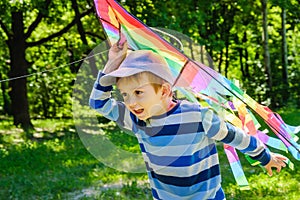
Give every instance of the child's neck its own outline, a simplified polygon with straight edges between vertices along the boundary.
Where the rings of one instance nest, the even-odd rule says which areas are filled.
[[[176,102],[171,99],[168,105],[167,111],[169,111],[175,107],[176,103]]]

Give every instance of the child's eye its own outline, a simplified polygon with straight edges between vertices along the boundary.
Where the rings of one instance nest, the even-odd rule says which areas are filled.
[[[122,97],[125,98],[129,95],[126,93],[121,93]]]
[[[135,91],[136,96],[137,95],[140,95],[144,93],[141,91]]]

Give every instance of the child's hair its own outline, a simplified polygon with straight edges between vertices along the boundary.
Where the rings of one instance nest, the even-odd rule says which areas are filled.
[[[152,73],[147,71],[145,71],[126,77],[121,77],[123,78],[121,79],[126,81],[131,80],[133,79],[139,83],[139,80],[142,78],[147,77],[148,79],[148,80],[153,87],[155,91],[155,92],[159,92],[158,91],[162,85],[162,84],[167,83],[166,81]],[[121,78],[117,77],[116,83],[117,82],[118,84],[118,82]]]

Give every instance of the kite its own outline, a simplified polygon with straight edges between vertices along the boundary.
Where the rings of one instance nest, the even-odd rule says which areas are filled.
[[[300,146],[297,142],[298,138],[296,135],[300,130],[300,126],[291,126],[286,124],[279,115],[268,108],[258,103],[249,96],[234,83],[204,64],[194,61],[167,41],[156,32],[128,12],[120,4],[113,0],[94,0],[96,10],[101,24],[111,45],[122,40],[127,40],[129,49],[134,50],[144,49],[151,50],[158,53],[165,58],[176,80],[174,86],[187,96],[191,101],[197,101],[200,99],[204,99],[210,107],[219,113],[224,113],[225,120],[240,128],[245,132],[261,140],[266,145],[284,151],[288,151],[295,159],[300,160]],[[237,153],[235,149],[228,145],[223,145],[235,178],[241,189],[248,189],[249,185],[245,176]],[[254,113],[263,119],[264,121],[276,135],[277,138],[269,136],[266,131],[259,130],[260,125],[254,114]],[[255,161],[247,158],[252,165],[260,164]],[[293,164],[288,160],[288,165],[292,168]]]

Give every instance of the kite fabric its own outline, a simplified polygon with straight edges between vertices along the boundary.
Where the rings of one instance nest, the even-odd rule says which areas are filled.
[[[300,146],[297,142],[298,138],[296,135],[300,130],[300,126],[291,126],[286,124],[279,115],[273,112],[267,107],[259,104],[238,87],[238,84],[230,81],[217,72],[201,63],[194,61],[172,45],[150,28],[125,10],[120,4],[113,0],[94,0],[96,11],[110,44],[111,45],[122,40],[127,40],[130,51],[131,50],[147,49],[156,52],[165,58],[176,80],[174,87],[184,94],[189,99],[193,101],[205,100],[210,107],[219,113],[223,113],[223,118],[228,122],[242,129],[246,133],[252,135],[260,140],[267,146],[284,151],[289,151],[295,159],[300,160]],[[232,146],[224,145],[225,152],[227,156],[235,178],[241,189],[248,189],[249,185],[243,172],[237,152]],[[264,121],[276,135],[277,138],[269,136],[266,131],[259,130],[260,125],[253,112],[264,120]],[[247,158],[252,165],[260,164],[248,158]],[[290,168],[292,168],[292,163],[288,161]]]

